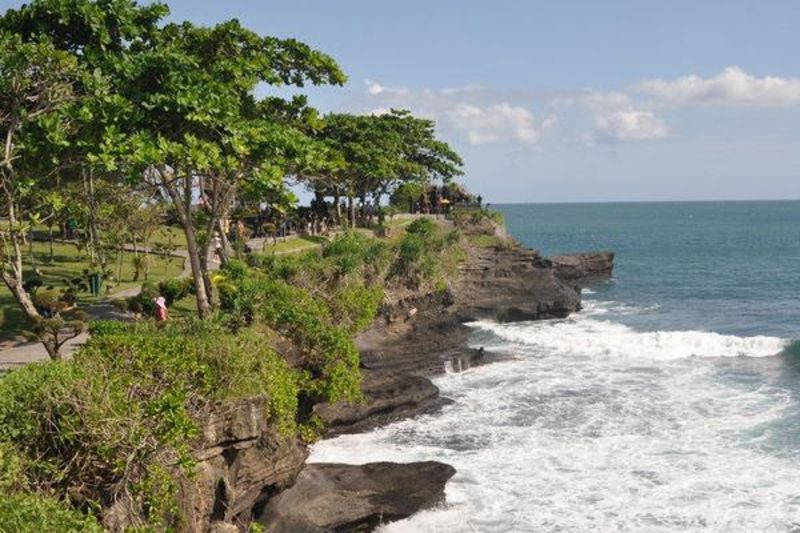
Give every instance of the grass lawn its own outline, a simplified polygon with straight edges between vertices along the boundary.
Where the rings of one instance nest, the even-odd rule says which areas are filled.
[[[197,308],[196,297],[194,294],[190,294],[185,297],[174,302],[169,308],[169,315],[171,319],[195,317],[197,316]]]
[[[275,244],[270,240],[264,247],[264,253],[269,253],[273,252],[278,254],[298,252],[303,250],[312,249],[320,246],[329,240],[325,237],[321,236],[306,235],[290,238],[284,241],[280,240]],[[261,253],[261,250],[254,250],[255,253]]]
[[[90,267],[88,257],[73,244],[54,243],[53,247],[54,255],[52,264],[50,261],[49,244],[44,242],[34,242],[33,253],[37,266],[42,273],[43,287],[68,288],[67,280],[84,276],[84,271]],[[28,324],[27,319],[19,309],[11,294],[4,285],[0,285],[0,338],[16,337]],[[109,295],[112,296],[120,291],[136,287],[144,281],[143,277],[134,283],[133,252],[124,252],[122,258],[122,274],[119,282],[113,281],[104,283],[99,296],[93,296],[87,292],[79,292],[79,303],[84,305],[93,303]],[[150,282],[178,276],[183,271],[183,258],[151,256]],[[116,277],[118,264],[116,258],[116,254],[112,254],[108,265]],[[27,271],[31,272],[27,246],[25,249],[25,266]],[[112,285],[111,291],[107,292],[108,284]]]
[[[180,227],[172,226],[167,226],[165,225],[155,232],[151,240],[150,246],[153,247],[158,244],[168,244],[170,243],[178,249],[186,249],[186,238],[184,232]]]

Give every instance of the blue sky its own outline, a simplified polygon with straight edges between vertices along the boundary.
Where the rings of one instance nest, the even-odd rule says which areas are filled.
[[[464,155],[467,169],[463,181],[493,202],[743,199],[800,199],[800,31],[800,2],[792,1],[529,1],[407,0],[402,2],[334,1],[177,0],[169,2],[174,18],[209,24],[235,16],[257,32],[301,39],[335,57],[351,79],[345,88],[308,89],[313,105],[322,110],[373,112],[399,106],[438,120],[440,134]]]

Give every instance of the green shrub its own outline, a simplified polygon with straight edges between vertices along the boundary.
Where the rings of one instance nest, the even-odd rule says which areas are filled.
[[[297,399],[303,374],[292,369],[254,330],[244,330],[233,336],[215,322],[195,321],[185,325],[171,324],[161,328],[150,322],[113,326],[106,322],[93,323],[95,333],[71,361],[33,364],[14,370],[0,379],[0,441],[10,450],[22,450],[19,463],[7,460],[5,450],[0,457],[0,481],[8,485],[16,478],[14,463],[24,466],[24,481],[34,490],[83,503],[106,504],[124,491],[141,495],[141,502],[151,524],[158,529],[168,527],[175,522],[175,487],[168,484],[162,467],[175,465],[190,475],[194,464],[189,448],[198,431],[197,418],[211,402],[238,398],[264,396],[269,418],[282,432],[296,432]]]
[[[130,330],[130,324],[116,320],[94,320],[89,322],[89,326],[88,328],[90,336],[100,336],[112,334],[119,334]]]
[[[329,243],[323,247],[322,256],[330,264],[332,272],[337,276],[341,277],[359,273],[364,273],[371,276],[379,272],[388,260],[387,245],[381,241],[364,235],[355,231],[348,231],[336,237]]]
[[[9,494],[26,488],[28,483],[25,474],[24,462],[20,454],[8,444],[0,442],[0,494]]]
[[[223,270],[228,277],[233,280],[237,280],[243,278],[246,274],[248,270],[247,264],[243,261],[236,259],[229,259],[223,267]]]
[[[330,401],[346,400],[353,401],[360,398],[359,354],[349,332],[346,328],[332,324],[330,311],[320,298],[313,296],[303,288],[290,285],[285,282],[254,273],[241,280],[223,302],[228,311],[245,323],[259,322],[266,325],[290,339],[301,349],[304,355],[304,365],[315,378],[307,385],[309,394],[321,396]]]
[[[433,237],[437,231],[437,225],[430,217],[423,217],[415,219],[406,229],[406,233],[411,234],[419,235],[425,238]]]
[[[337,317],[339,323],[345,327],[353,334],[363,331],[373,322],[384,299],[384,290],[380,285],[366,286],[362,284],[350,284],[336,290],[329,302],[332,315]]]
[[[188,295],[193,286],[193,280],[190,278],[174,278],[159,282],[157,289],[159,295],[164,297],[169,307],[171,305],[175,302],[182,299]],[[151,295],[152,291],[147,291],[147,296]]]
[[[0,533],[41,533],[48,532],[81,533],[102,533],[104,530],[93,517],[87,515],[51,498],[33,494],[18,493],[16,494],[4,494],[0,501]]]

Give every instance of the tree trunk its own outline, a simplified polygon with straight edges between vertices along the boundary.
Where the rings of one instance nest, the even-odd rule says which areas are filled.
[[[54,261],[54,243],[53,226],[51,223],[48,228],[49,238],[49,262],[51,265]]]
[[[122,245],[118,248],[117,265],[117,283],[122,283],[122,274],[124,255],[124,249]]]
[[[348,195],[348,206],[350,214],[350,225],[353,230],[356,226],[356,212],[355,203],[354,199],[352,195]]]
[[[217,225],[220,236],[221,243],[221,247],[219,250],[219,257],[221,265],[225,265],[229,257],[229,252],[231,249],[230,243],[227,234],[224,230],[224,226],[223,221],[225,214],[217,220]],[[243,236],[239,236],[240,240]]]
[[[5,144],[3,171],[2,179],[0,185],[6,197],[8,216],[8,228],[7,237],[3,235],[4,247],[6,243],[6,238],[10,239],[13,250],[13,257],[5,257],[5,263],[0,266],[0,276],[22,310],[29,319],[34,320],[42,318],[24,286],[23,264],[21,251],[20,234],[17,227],[17,209],[13,186],[15,171],[11,163],[11,155],[13,143],[13,133],[16,129],[16,122],[12,120],[12,126],[7,130]],[[57,349],[53,350],[47,343],[42,342],[51,358],[55,359],[59,357]]]
[[[334,201],[336,212],[336,224],[341,225],[342,214],[341,210],[340,201],[340,195],[337,189],[334,195]]]
[[[146,239],[144,243],[144,273],[143,271],[144,276],[144,280],[147,281],[149,277],[150,259],[150,240],[151,236]]]
[[[27,317],[31,319],[35,319],[41,316],[33,303],[32,299],[23,286],[21,280],[4,272],[2,276],[5,284]]]
[[[34,253],[34,249],[33,242],[34,244],[33,233],[33,226],[31,226],[29,230],[29,239],[28,243],[29,251],[30,258],[31,268],[34,274],[34,275],[38,275],[38,271],[35,257]]]
[[[200,258],[200,251],[197,241],[195,230],[191,216],[191,177],[185,177],[184,194],[182,198],[176,184],[165,172],[161,171],[160,175],[162,183],[174,205],[186,239],[187,247],[187,253],[191,268],[195,289],[197,307],[200,318],[207,318],[211,309],[206,289],[203,269]]]

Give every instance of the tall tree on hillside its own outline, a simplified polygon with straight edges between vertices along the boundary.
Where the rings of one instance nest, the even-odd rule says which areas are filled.
[[[207,257],[211,234],[244,180],[268,188],[280,187],[286,174],[314,164],[320,155],[304,132],[306,126],[286,123],[285,110],[291,102],[257,97],[264,86],[342,83],[345,77],[331,58],[295,40],[258,36],[233,20],[208,28],[187,23],[162,25],[168,9],[158,2],[143,7],[131,0],[34,0],[29,5],[7,12],[0,24],[30,40],[45,36],[60,50],[68,52],[93,75],[87,82],[86,95],[71,113],[80,129],[70,149],[91,206],[95,180],[131,179],[133,184],[156,186],[173,205],[185,234],[200,315],[205,316],[210,308]],[[89,209],[91,242],[97,243],[94,210]],[[203,210],[194,206],[203,197]]]
[[[345,78],[332,59],[300,42],[259,36],[233,20],[208,28],[186,24],[165,26],[154,47],[137,55],[128,96],[141,111],[137,120],[142,127],[132,138],[133,155],[144,169],[150,182],[161,187],[174,206],[185,234],[200,316],[205,316],[211,308],[211,286],[206,262],[213,232],[230,207],[234,195],[245,185],[250,189],[282,187],[285,175],[323,163],[318,144],[304,133],[305,124],[289,120],[274,98],[260,99],[256,93],[260,85],[341,84]],[[193,208],[202,197],[201,210]]]
[[[329,114],[325,118],[325,125],[320,134],[321,139],[342,158],[343,163],[331,171],[308,178],[311,187],[327,195],[342,194],[348,198],[351,225],[355,225],[355,198],[363,200],[368,196],[372,196],[376,202],[395,187],[404,182],[416,182],[427,183],[438,180],[446,182],[453,177],[461,174],[462,161],[456,152],[446,143],[436,139],[434,121],[414,117],[407,111],[392,110],[389,114],[376,115]]]
[[[64,112],[71,118],[71,133],[68,144],[59,153],[62,178],[80,183],[87,216],[86,233],[88,250],[92,261],[105,269],[105,256],[99,248],[102,240],[102,229],[98,223],[99,204],[97,200],[98,180],[118,182],[124,177],[125,167],[119,163],[126,132],[131,128],[133,103],[121,96],[120,89],[128,86],[131,55],[150,44],[160,30],[160,21],[168,12],[166,6],[157,2],[144,6],[130,0],[34,0],[16,10],[8,10],[0,20],[0,27],[29,43],[46,38],[57,49],[70,55],[86,73],[75,87],[81,98],[73,101]]]
[[[23,274],[19,243],[27,224],[41,220],[43,209],[53,217],[61,204],[55,194],[82,178],[88,205],[91,252],[94,256],[98,243],[94,175],[116,167],[109,153],[119,149],[119,123],[125,119],[123,101],[114,92],[115,85],[124,82],[124,76],[114,75],[124,72],[127,51],[139,47],[158,29],[157,22],[167,9],[158,3],[142,7],[129,0],[34,0],[18,9],[9,9],[0,18],[0,94],[0,117],[6,138],[2,181],[8,227],[4,232],[3,279],[27,315],[34,320],[34,334],[42,340],[51,356],[56,358],[65,338],[64,326],[68,326],[67,336],[77,333],[78,323],[65,323],[58,317],[42,319],[22,284]],[[74,205],[74,197],[67,204]]]

